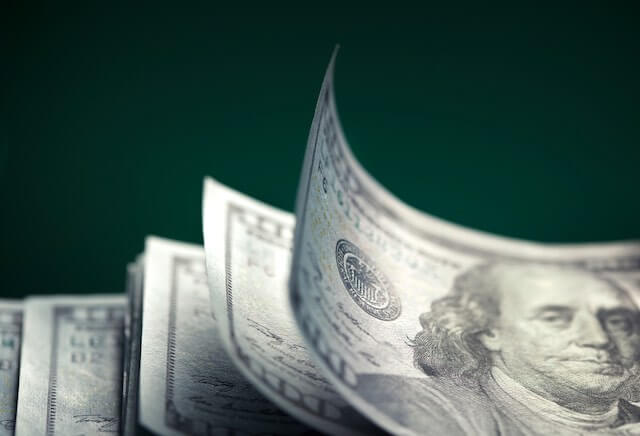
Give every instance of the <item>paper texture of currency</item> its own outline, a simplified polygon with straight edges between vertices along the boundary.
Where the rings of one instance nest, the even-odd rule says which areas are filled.
[[[236,369],[226,354],[218,338],[216,321],[211,316],[203,247],[152,237],[148,237],[145,249],[142,344],[142,355],[140,367],[140,386],[139,413],[140,423],[155,433],[163,435],[274,434],[301,434],[306,430],[303,426],[282,412],[253,388]]]
[[[22,337],[22,303],[17,301],[0,299],[0,436],[10,436],[14,435],[18,391],[20,356]]]
[[[227,350],[242,373],[263,393],[287,412],[319,430],[332,434],[373,434],[378,430],[355,412],[335,391],[317,369],[308,352],[289,309],[287,284],[289,275],[294,221],[293,216],[231,190],[208,178],[205,185],[203,222],[212,308],[218,323],[218,330]]]
[[[23,341],[16,432],[17,436],[54,435],[94,435],[118,432],[120,423],[120,404],[122,384],[122,342],[125,299],[121,296],[78,296],[34,297],[25,299]]]
[[[582,434],[592,432],[640,434],[640,414],[638,388],[640,353],[640,319],[638,310],[640,281],[640,246],[637,242],[575,245],[546,245],[498,237],[462,228],[414,210],[396,199],[362,169],[350,151],[335,110],[332,60],[321,91],[310,134],[296,207],[297,223],[291,284],[291,302],[299,325],[311,349],[337,390],[351,403],[379,425],[396,434]]]

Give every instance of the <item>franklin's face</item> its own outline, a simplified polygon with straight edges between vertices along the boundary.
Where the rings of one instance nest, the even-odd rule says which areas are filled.
[[[487,338],[485,345],[499,356],[501,364],[511,377],[534,391],[556,398],[565,398],[572,393],[613,399],[632,374],[632,368],[639,358],[640,340],[637,325],[637,308],[627,295],[607,282],[585,272],[540,266],[515,266],[511,267],[499,267],[495,270],[501,295],[500,316],[495,329]]]

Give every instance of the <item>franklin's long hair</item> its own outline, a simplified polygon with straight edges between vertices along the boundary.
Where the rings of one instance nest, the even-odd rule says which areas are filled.
[[[415,337],[413,342],[414,352],[414,365],[423,370],[427,375],[441,376],[461,382],[476,380],[490,369],[491,361],[489,352],[480,341],[478,336],[489,329],[494,321],[499,315],[499,294],[496,289],[496,281],[493,271],[495,264],[488,263],[473,267],[456,278],[452,289],[448,295],[432,302],[430,311],[422,314],[419,319],[422,329]]]

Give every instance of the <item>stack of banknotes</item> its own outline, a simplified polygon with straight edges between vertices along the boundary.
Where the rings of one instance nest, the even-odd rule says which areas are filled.
[[[245,196],[207,177],[204,182],[203,205],[204,247],[151,236],[146,239],[145,250],[128,267],[124,295],[50,296],[0,302],[0,435],[93,435],[108,433],[133,435],[140,427],[159,435],[217,435],[384,434],[419,435],[640,434],[640,245],[638,241],[575,245],[543,244],[505,238],[463,228],[411,208],[393,196],[364,170],[349,149],[337,115],[333,86],[333,58],[325,75],[309,136],[294,215]]]

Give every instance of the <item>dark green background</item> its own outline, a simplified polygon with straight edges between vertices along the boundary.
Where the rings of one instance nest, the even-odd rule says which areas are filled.
[[[589,241],[640,237],[638,187],[640,129],[638,100],[640,96],[639,17],[637,6],[582,2],[563,7],[427,6],[415,10],[396,3],[385,6],[300,3],[277,7],[273,4],[232,9],[212,3],[182,8],[113,6],[112,2],[87,2],[95,5],[79,7],[3,5],[2,114],[0,161],[1,296],[21,296],[33,293],[121,292],[126,264],[141,250],[147,233],[201,243],[201,183],[207,173],[235,188],[287,210],[292,210],[307,134],[323,73],[335,42],[342,46],[337,65],[337,95],[342,118],[355,154],[378,179],[407,202],[434,215],[489,232],[544,241]]]

